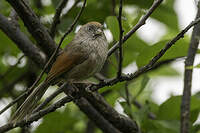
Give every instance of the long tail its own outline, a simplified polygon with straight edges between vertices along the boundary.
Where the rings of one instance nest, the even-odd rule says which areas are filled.
[[[14,114],[11,119],[12,122],[16,122],[21,120],[27,117],[28,117],[28,114],[29,116],[37,104],[38,102],[42,97],[46,91],[49,86],[49,84],[50,83],[44,82],[42,83],[41,83],[38,87],[33,90],[33,91],[26,99],[22,104],[17,110]]]

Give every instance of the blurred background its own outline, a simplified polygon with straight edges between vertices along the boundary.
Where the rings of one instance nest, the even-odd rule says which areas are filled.
[[[180,96],[183,90],[184,61],[186,56],[192,30],[190,30],[183,39],[179,40],[160,60],[156,68],[142,75],[133,81],[119,83],[111,87],[105,87],[99,90],[102,92],[110,91],[105,96],[106,100],[118,111],[124,115],[128,115],[132,118],[137,121],[141,129],[150,133],[175,133],[179,132],[180,106]],[[139,68],[143,66],[169,41],[194,19],[197,11],[197,1],[193,0],[165,0],[156,10],[142,27],[123,44],[123,54],[124,58],[123,65],[123,73],[133,73]],[[34,62],[27,58],[15,44],[0,30],[0,110],[25,90],[26,88],[32,84],[41,70]],[[63,47],[71,41],[75,33],[81,26],[89,21],[98,21],[105,25],[105,33],[110,47],[119,39],[119,32],[118,23],[115,15],[118,14],[119,0],[87,0],[87,4],[82,16],[79,20],[75,30],[67,36],[62,46]],[[73,103],[69,103],[66,107],[61,108],[55,112],[49,114],[37,122],[34,122],[30,130],[36,133],[41,133],[46,132],[53,133],[57,132],[70,133],[82,133],[87,131],[89,120]],[[124,32],[125,35],[140,19],[147,11],[152,4],[154,0],[139,0],[141,1],[124,0],[123,16],[122,17]],[[200,104],[200,73],[199,69],[200,57],[197,53],[195,60],[195,66],[193,74],[192,93],[193,94],[191,106],[191,118],[192,132],[200,132],[200,118],[198,118],[200,106],[193,106]],[[50,28],[55,9],[58,4],[59,0],[29,0],[29,4],[39,17],[41,21],[46,27]],[[73,21],[80,9],[83,3],[81,0],[69,0],[62,13],[61,22],[58,26],[54,40],[58,43],[67,28]],[[115,76],[117,71],[117,55],[114,53],[109,59],[101,73],[106,77],[110,78]],[[8,17],[10,16],[11,6],[4,0],[0,0],[0,13]],[[6,123],[15,108],[13,107],[0,116],[0,126]],[[21,30],[30,38],[32,42],[36,44],[34,39],[27,30],[19,18],[19,25]],[[52,86],[44,96],[50,95],[58,87]],[[126,88],[129,90],[129,98],[131,105],[127,104]],[[94,133],[100,133],[100,130],[95,128]],[[18,128],[10,132],[21,132]],[[61,98],[64,95],[59,95],[54,101]],[[149,118],[150,113],[156,120]],[[99,82],[95,78],[91,78],[92,81]]]

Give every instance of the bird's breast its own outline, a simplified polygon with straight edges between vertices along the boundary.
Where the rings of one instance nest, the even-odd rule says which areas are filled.
[[[67,75],[68,79],[74,80],[77,81],[83,80],[88,78],[92,76],[96,73],[100,71],[103,66],[105,61],[107,57],[108,48],[107,47],[107,42],[102,40],[97,40],[93,42],[88,42],[88,43],[84,48],[83,46],[84,52],[85,50],[88,55],[88,58],[81,64],[78,65],[71,70]]]

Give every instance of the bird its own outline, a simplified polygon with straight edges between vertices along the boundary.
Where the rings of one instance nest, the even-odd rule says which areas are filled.
[[[93,76],[93,75],[101,70],[107,58],[108,50],[108,43],[105,35],[103,31],[103,25],[98,22],[93,21],[85,24],[81,27],[75,35],[71,42],[65,46],[65,47],[56,58],[56,59],[51,68],[45,80],[37,86],[19,107],[16,111],[11,118],[11,121],[15,123],[19,121],[29,117],[36,106],[50,85],[54,84],[60,80],[63,80],[70,84],[73,84],[73,82],[77,82],[85,80]]]

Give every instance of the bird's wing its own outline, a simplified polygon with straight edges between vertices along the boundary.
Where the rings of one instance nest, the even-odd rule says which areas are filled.
[[[79,64],[83,63],[88,57],[87,55],[82,52],[77,52],[79,51],[75,52],[74,50],[69,51],[71,50],[66,50],[60,54],[57,58],[55,62],[53,63],[52,67],[47,76],[46,81],[51,81],[60,76],[60,75],[69,71],[74,67]]]

